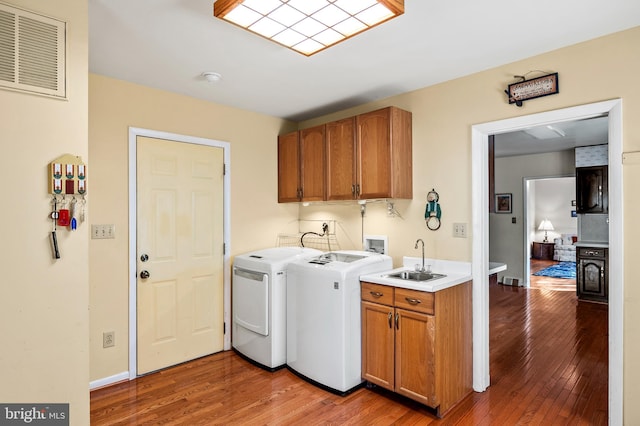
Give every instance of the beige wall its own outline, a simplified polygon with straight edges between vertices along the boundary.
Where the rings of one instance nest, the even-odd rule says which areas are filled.
[[[128,371],[128,234],[128,126],[224,141],[230,143],[231,163],[231,255],[275,245],[276,230],[287,228],[298,217],[297,205],[277,205],[277,151],[276,134],[292,129],[293,124],[280,119],[222,106],[93,74],[89,78],[90,95],[89,100],[90,123],[89,138],[92,191],[97,194],[93,200],[91,224],[115,224],[116,239],[90,240],[91,326],[91,381],[98,380]],[[102,335],[103,331],[116,331],[116,346],[106,349],[102,347]]]
[[[493,261],[499,261],[507,264],[507,270],[499,274],[499,278],[503,276],[517,278],[521,284],[529,281],[524,275],[524,230],[525,224],[523,184],[523,178],[571,175],[575,174],[575,156],[572,150],[560,152],[497,158],[495,162],[495,187],[496,193],[512,193],[512,214],[489,214],[490,247],[489,258]],[[516,217],[516,224],[512,223],[511,218]],[[554,236],[550,234],[550,242]],[[533,214],[531,220],[535,219]]]
[[[0,317],[2,340],[0,347],[0,400],[4,403],[70,403],[71,425],[85,425],[89,423],[88,384],[89,380],[88,332],[89,328],[88,239],[87,224],[83,224],[74,233],[59,228],[58,236],[61,259],[54,261],[49,239],[52,223],[48,216],[52,209],[51,198],[48,194],[48,164],[60,155],[69,154],[80,156],[88,163],[89,202],[91,206],[91,164],[88,160],[87,78],[88,48],[87,0],[63,0],[52,2],[33,0],[11,0],[14,5],[62,20],[67,22],[67,69],[68,101],[1,90],[0,95],[2,154],[0,158],[0,175],[5,187],[5,204],[0,213],[3,228],[0,255],[2,262]]]
[[[395,202],[402,217],[387,217],[385,203],[371,203],[362,223],[359,207],[353,204],[316,205],[300,209],[300,217],[336,220],[339,226],[341,248],[360,248],[361,228],[366,234],[385,234],[389,236],[391,254],[398,265],[403,255],[417,255],[413,242],[418,238],[424,239],[428,256],[470,261],[473,234],[466,239],[453,238],[451,224],[455,222],[471,223],[471,125],[621,97],[624,104],[624,151],[640,151],[640,85],[636,83],[640,68],[640,27],[573,46],[448,82],[301,123],[304,127],[389,105],[395,105],[413,112],[414,168],[414,199]],[[127,246],[126,209],[127,125],[224,140],[231,143],[232,163],[232,254],[273,245],[278,232],[286,229],[298,216],[298,205],[278,205],[276,201],[276,136],[285,124],[279,120],[198,101],[97,76],[90,76],[90,146],[94,185],[99,187],[93,201],[92,223],[116,223],[117,239],[91,241],[91,379],[95,380],[127,370],[126,348],[127,316]],[[639,358],[640,291],[635,284],[633,264],[640,228],[633,219],[640,201],[633,188],[640,178],[637,166],[625,166],[625,284],[625,424],[640,424],[640,408],[633,405],[640,388],[640,367],[632,361]],[[503,91],[514,75],[538,69],[560,72],[560,94],[525,102],[521,109],[507,103]],[[433,187],[439,192],[444,225],[439,232],[428,231],[424,224],[425,195]],[[97,343],[103,330],[115,330],[121,346],[105,350]]]
[[[414,168],[414,200],[398,202],[403,219],[389,219],[381,208],[368,209],[363,233],[388,234],[391,254],[397,265],[403,255],[417,255],[412,245],[416,238],[423,238],[426,244],[427,255],[459,260],[471,260],[472,235],[467,239],[452,238],[451,224],[455,222],[471,223],[471,125],[617,98],[623,98],[623,152],[640,151],[640,84],[636,81],[640,71],[640,27],[502,66],[469,76],[301,123],[301,128],[389,105],[395,105],[413,112]],[[640,356],[640,293],[634,266],[638,251],[636,242],[640,237],[640,227],[635,219],[640,203],[637,186],[640,182],[639,165],[624,165],[623,169],[624,189],[625,280],[624,373],[624,424],[640,424],[640,407],[635,403],[640,393]],[[521,75],[531,70],[546,70],[559,72],[560,94],[525,102],[522,108],[508,104],[503,91],[513,80],[513,75]],[[344,224],[344,232],[357,240],[361,233],[358,208],[352,207],[347,215],[343,206],[321,206],[307,210],[301,209],[301,217],[338,217]],[[441,231],[433,232],[427,230],[423,221],[425,196],[432,187],[439,191],[443,220]]]

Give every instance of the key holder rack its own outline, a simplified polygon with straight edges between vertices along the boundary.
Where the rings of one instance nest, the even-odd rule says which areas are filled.
[[[54,259],[60,259],[60,254],[56,233],[58,227],[65,227],[71,231],[75,231],[80,224],[84,222],[86,201],[85,196],[87,189],[87,167],[80,157],[66,154],[55,159],[49,166],[49,192],[52,196],[52,210],[50,214],[53,226],[51,237],[53,255]]]

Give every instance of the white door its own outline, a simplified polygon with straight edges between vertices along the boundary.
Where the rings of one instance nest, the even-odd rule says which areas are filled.
[[[222,148],[137,136],[137,374],[143,374],[222,350],[224,337],[223,276],[223,238],[224,152]]]

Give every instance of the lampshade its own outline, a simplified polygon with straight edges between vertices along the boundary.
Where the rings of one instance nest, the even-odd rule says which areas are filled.
[[[404,13],[404,0],[217,0],[214,4],[214,16],[225,20],[308,56]]]
[[[542,220],[538,228],[538,230],[550,231],[554,230],[554,228],[552,224],[548,219],[543,219],[545,220]]]

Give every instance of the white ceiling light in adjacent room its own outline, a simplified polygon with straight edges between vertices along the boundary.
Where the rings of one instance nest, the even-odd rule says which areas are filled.
[[[524,132],[537,139],[553,139],[566,136],[566,133],[562,130],[558,128],[551,125],[542,126],[526,129],[525,128]]]
[[[214,4],[214,15],[307,56],[311,55],[404,13],[404,0],[217,0]]]

